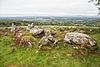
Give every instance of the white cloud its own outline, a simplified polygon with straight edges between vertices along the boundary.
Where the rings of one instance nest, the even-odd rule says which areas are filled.
[[[26,16],[32,15],[31,16],[33,15],[34,16],[44,15],[49,16],[47,15],[52,16],[50,15],[54,16],[58,16],[61,15],[59,16],[72,15],[97,15],[98,10],[97,9],[93,4],[89,3],[88,4],[88,0],[0,0],[0,14],[1,16],[5,15],[9,16],[13,16],[17,15],[20,16],[25,15],[23,16],[27,15]]]

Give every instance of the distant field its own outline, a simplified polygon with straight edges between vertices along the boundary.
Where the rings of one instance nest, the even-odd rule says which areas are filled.
[[[69,28],[100,28],[100,27],[96,27],[88,26],[63,26],[51,25],[40,25],[40,27],[47,28],[62,28],[60,27]],[[0,27],[0,29],[7,28],[12,28],[10,27]],[[18,27],[26,28],[28,26],[20,26]]]
[[[31,36],[31,35],[27,33],[23,30],[22,31],[24,34],[24,36],[32,40],[33,44],[34,43],[33,47],[29,48],[27,47],[17,47],[17,50],[15,51],[16,52],[10,53],[12,49],[10,45],[11,45],[12,41],[11,34],[12,33],[8,32],[8,35],[4,36],[0,36],[0,67],[100,67],[100,49],[95,53],[91,53],[83,56],[79,54],[78,54],[77,50],[73,49],[71,44],[70,46],[68,43],[68,46],[64,47],[63,42],[63,40],[59,41],[56,47],[52,48],[49,46],[45,46],[41,49],[39,53],[35,53],[38,48],[37,44],[40,39],[41,38],[35,38]],[[48,26],[42,26],[43,28],[48,29],[56,28],[55,32],[57,33],[54,37],[58,39],[63,39],[64,35],[64,34],[58,31],[58,28],[60,27],[77,28],[76,26],[51,26],[52,25]],[[93,38],[97,40],[99,48],[100,46],[100,33],[94,33],[89,35],[93,37]],[[100,28],[98,27],[89,27],[85,26],[82,28]],[[1,29],[7,28],[7,27],[2,27],[4,28],[0,28]],[[72,56],[67,56],[71,54],[72,54]],[[20,27],[25,28],[25,26],[21,27],[23,26]],[[8,27],[8,29],[9,28],[11,27]]]

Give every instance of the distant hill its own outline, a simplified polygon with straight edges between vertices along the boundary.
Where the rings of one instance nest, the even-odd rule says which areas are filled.
[[[26,16],[22,17],[0,17],[0,24],[5,25],[6,25],[7,22],[7,25],[9,21],[10,24],[8,26],[12,23],[17,23],[15,24],[22,25],[23,24],[24,25],[28,25],[26,24],[34,22],[35,24],[50,25],[67,25],[67,26],[71,25],[72,26],[79,25],[94,26],[100,26],[100,16]]]

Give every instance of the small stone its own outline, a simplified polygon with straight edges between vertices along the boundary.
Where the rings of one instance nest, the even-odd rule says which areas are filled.
[[[70,53],[68,53],[67,56],[70,57],[73,55]]]

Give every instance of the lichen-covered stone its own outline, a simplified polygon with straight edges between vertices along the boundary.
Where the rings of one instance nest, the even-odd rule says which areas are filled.
[[[97,44],[97,43],[93,38],[86,34],[75,32],[72,32],[68,33],[65,35],[64,42],[73,44],[78,45],[79,45],[79,46],[84,48],[85,47],[90,47],[90,48],[98,45]]]

